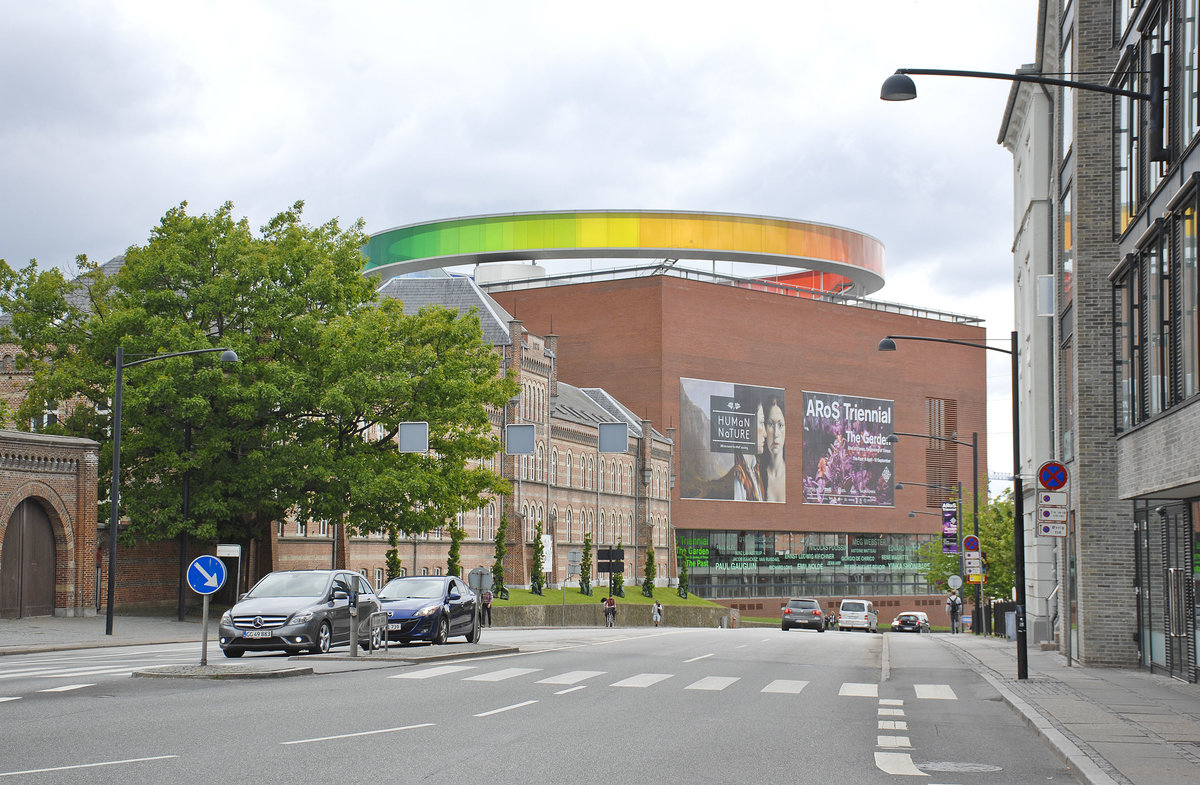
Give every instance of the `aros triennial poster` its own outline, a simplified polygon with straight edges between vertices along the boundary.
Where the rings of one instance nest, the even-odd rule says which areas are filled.
[[[803,473],[804,503],[817,504],[871,506],[892,506],[894,502],[894,470],[892,464],[892,449],[886,438],[893,432],[893,401],[806,391],[803,395]]]

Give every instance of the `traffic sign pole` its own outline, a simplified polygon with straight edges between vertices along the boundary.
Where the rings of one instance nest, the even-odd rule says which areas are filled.
[[[200,665],[207,666],[208,622],[209,612],[210,596],[223,586],[227,577],[227,571],[223,562],[215,556],[207,555],[202,555],[193,560],[189,566],[186,574],[189,585],[193,590],[203,596],[202,623],[202,645]]]

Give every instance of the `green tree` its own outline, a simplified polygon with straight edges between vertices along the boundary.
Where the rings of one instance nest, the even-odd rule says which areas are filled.
[[[387,533],[388,541],[389,546],[385,553],[385,557],[387,576],[388,580],[401,576],[402,572],[402,562],[399,556],[398,542],[399,540],[399,532],[394,529],[389,529]]]
[[[1014,583],[1013,542],[1013,506],[1011,489],[1006,489],[1000,496],[993,499],[981,498],[979,508],[979,534],[982,553],[986,556],[988,565],[987,583],[983,584],[981,594],[986,598],[1006,600],[1010,598]],[[952,575],[959,574],[960,564],[958,554],[942,554],[942,541],[938,538],[923,545],[918,551],[918,559],[925,563],[925,575],[930,585],[943,593],[949,590],[947,579]],[[973,526],[964,522],[964,531],[973,531]]]
[[[494,563],[492,569],[493,593],[498,599],[507,599],[507,591],[504,586],[505,573],[504,568],[504,560],[506,553],[507,520],[506,515],[502,514],[495,536]]]
[[[683,552],[683,549],[678,549],[678,553],[677,557],[679,565],[678,578],[678,595],[685,600],[688,596],[689,589],[688,582],[689,578],[688,573],[688,568],[686,556]]]
[[[615,572],[610,575],[610,594],[621,597],[625,597],[624,586],[624,577],[623,572]],[[617,550],[622,549],[622,543],[619,537],[616,547]]]
[[[363,235],[361,221],[343,229],[336,220],[315,227],[302,222],[300,202],[255,231],[226,204],[210,215],[188,215],[185,203],[167,212],[145,245],[128,248],[121,270],[110,276],[81,256],[81,275],[69,282],[57,270],[39,271],[34,263],[18,273],[0,265],[0,309],[11,315],[9,337],[17,341],[36,369],[19,417],[23,420],[49,400],[78,404],[57,430],[96,439],[111,450],[109,407],[118,345],[130,361],[150,355],[215,347],[233,347],[241,361],[229,369],[210,353],[174,358],[129,368],[125,373],[122,440],[121,512],[132,520],[127,538],[155,540],[186,534],[200,541],[257,537],[267,523],[293,515],[302,520],[339,520],[352,532],[430,531],[448,517],[446,512],[479,505],[483,497],[508,491],[503,479],[473,463],[498,451],[486,407],[503,405],[516,389],[499,374],[499,358],[483,338],[477,317],[437,307],[406,315],[400,302],[377,299],[374,282],[361,275]],[[429,422],[430,453],[399,454],[394,443],[401,422]],[[191,477],[190,520],[181,519],[181,479]],[[101,455],[101,488],[107,488],[111,454]],[[190,450],[182,444],[185,432],[192,434]]]
[[[646,550],[646,557],[644,567],[644,579],[642,585],[642,591],[643,595],[649,598],[653,597],[654,584],[656,577],[656,566],[654,556],[654,550],[652,546],[648,546]]]
[[[542,595],[545,584],[545,554],[544,543],[542,538],[543,530],[541,521],[538,521],[535,527],[532,569],[530,579],[530,587],[533,594]]]
[[[593,563],[592,556],[593,547],[590,533],[585,533],[580,566],[580,593],[586,596],[592,596],[593,593],[591,581],[591,575]]]
[[[461,561],[461,544],[465,536],[465,532],[462,527],[458,525],[456,521],[452,521],[449,526],[451,540],[448,552],[447,567],[447,574],[454,576],[461,576],[462,572]]]

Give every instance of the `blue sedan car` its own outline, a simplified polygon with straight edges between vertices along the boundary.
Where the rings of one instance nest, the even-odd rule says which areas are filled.
[[[392,579],[377,594],[383,612],[388,613],[387,634],[388,640],[403,643],[426,641],[438,645],[446,643],[449,637],[463,634],[469,643],[478,642],[481,632],[478,602],[475,594],[466,583],[453,576],[411,576]]]

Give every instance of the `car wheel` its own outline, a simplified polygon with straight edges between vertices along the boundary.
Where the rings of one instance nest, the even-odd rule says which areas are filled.
[[[317,654],[325,654],[329,652],[332,644],[332,632],[328,621],[323,621],[320,626],[316,640],[315,645],[310,648],[310,653]]]
[[[826,630],[825,629],[822,625],[821,627],[818,627],[817,630],[818,632],[822,633]]]
[[[781,630],[786,632],[787,631],[791,628],[790,627],[786,625],[781,625]]]
[[[449,631],[448,619],[443,615],[439,622],[437,630],[432,640],[433,645],[442,645],[447,642]]]
[[[466,636],[466,641],[469,643],[476,643],[480,640],[481,634],[481,627],[478,615],[476,615],[473,620],[471,631]]]
[[[232,648],[223,649],[223,653],[225,657],[230,658],[240,658],[244,654],[244,650],[240,649]]]

